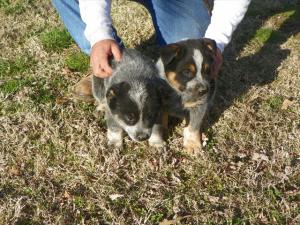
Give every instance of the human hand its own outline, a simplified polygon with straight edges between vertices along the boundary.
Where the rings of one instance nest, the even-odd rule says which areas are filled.
[[[223,57],[220,49],[218,47],[214,56],[214,61],[212,69],[212,77],[213,79],[217,79],[218,75],[219,72],[223,62]]]
[[[93,46],[91,52],[90,59],[93,72],[94,75],[98,77],[103,78],[109,77],[112,73],[112,69],[110,65],[109,64],[109,57],[113,56],[116,61],[120,61],[122,56],[121,50],[120,50],[119,46],[115,40],[108,39],[97,42]]]

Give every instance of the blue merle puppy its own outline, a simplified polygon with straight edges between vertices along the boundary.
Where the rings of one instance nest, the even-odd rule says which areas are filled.
[[[163,135],[161,104],[161,98],[159,92],[161,84],[161,80],[154,62],[136,50],[130,49],[124,49],[121,62],[112,61],[113,75],[104,79],[94,76],[92,82],[93,95],[98,103],[98,109],[105,109],[106,121],[108,130],[107,132],[108,144],[114,147],[122,148],[123,144],[123,131],[126,131],[131,139],[138,142],[148,140],[150,145],[156,147],[160,147],[164,146]]]

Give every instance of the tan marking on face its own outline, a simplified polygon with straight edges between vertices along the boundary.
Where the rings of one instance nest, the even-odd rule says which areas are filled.
[[[109,90],[109,92],[107,94],[107,98],[110,99],[111,99],[116,96],[116,92],[115,94],[114,90]]]
[[[196,66],[192,63],[187,65],[187,69],[189,69],[195,77],[196,74],[197,72]]]
[[[166,76],[168,80],[176,89],[180,90],[182,87],[182,86],[176,78],[177,74],[174,72],[168,72],[167,71]]]
[[[209,73],[210,71],[210,67],[209,63],[203,63],[202,70],[203,71],[206,73]]]
[[[184,103],[184,108],[191,108],[196,106],[200,104],[201,102],[201,100],[199,100],[192,102],[188,102]]]
[[[208,43],[206,45],[208,49],[211,49],[209,50],[213,51],[213,47],[212,44]]]
[[[176,51],[177,54],[179,50],[179,46],[176,45],[172,45],[172,44],[168,47]]]

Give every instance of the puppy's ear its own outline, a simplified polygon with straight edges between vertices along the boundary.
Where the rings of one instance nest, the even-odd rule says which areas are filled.
[[[205,38],[201,39],[200,38],[201,47],[201,51],[202,53],[205,57],[205,59],[202,65],[202,72],[204,72],[204,74],[208,74],[211,75],[212,73],[212,66],[214,62],[217,51],[217,46],[215,41],[211,39]],[[209,78],[211,78],[210,75]]]
[[[107,90],[106,95],[106,97],[108,101],[109,101],[116,98],[117,97],[126,95],[130,89],[130,85],[126,82],[121,82],[119,83],[114,84]]]
[[[203,38],[202,40],[201,38],[203,49],[205,52],[206,53],[213,56],[214,55],[216,54],[217,48],[216,42],[214,40],[207,38]]]
[[[116,61],[113,56],[111,56],[108,58],[108,62],[112,69],[115,70],[118,65],[120,62]],[[122,53],[123,55],[123,49],[120,49],[120,50]]]
[[[160,48],[159,53],[160,51],[160,57],[165,67],[166,66],[168,65],[176,59],[183,57],[183,50],[179,45],[175,44],[170,44]]]

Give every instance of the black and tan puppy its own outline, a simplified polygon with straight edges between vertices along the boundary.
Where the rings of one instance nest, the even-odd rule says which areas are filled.
[[[161,78],[165,80],[167,84],[163,94],[162,93],[164,109],[168,114],[186,119],[188,122],[188,126],[184,128],[184,142],[183,144],[186,150],[194,152],[201,148],[201,136],[200,129],[205,115],[212,102],[215,91],[215,80],[212,76],[212,68],[217,48],[214,40],[204,38],[203,39],[187,40],[165,46],[160,49],[160,57],[157,62],[157,67],[159,71]]]

